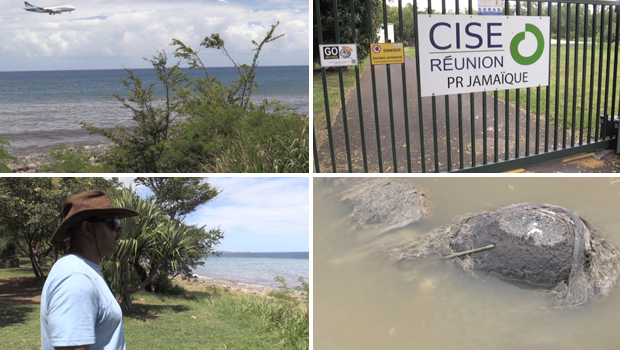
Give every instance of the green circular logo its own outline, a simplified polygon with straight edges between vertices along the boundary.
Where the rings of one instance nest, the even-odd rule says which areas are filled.
[[[544,38],[542,33],[539,28],[532,24],[526,23],[525,30],[524,32],[517,33],[513,38],[510,44],[510,49],[511,55],[516,62],[522,65],[530,65],[534,63],[542,56],[544,49]],[[537,41],[537,48],[535,52],[530,56],[526,57],[522,56],[519,52],[518,47],[521,41],[525,40],[525,32],[530,32],[536,37]]]

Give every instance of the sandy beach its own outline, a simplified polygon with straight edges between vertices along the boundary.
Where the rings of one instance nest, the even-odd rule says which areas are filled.
[[[192,284],[199,285],[215,285],[232,291],[239,292],[245,294],[250,294],[254,295],[265,296],[272,292],[276,292],[280,290],[279,288],[272,287],[246,283],[233,281],[229,280],[212,278],[198,275],[194,274],[194,277],[191,281]]]

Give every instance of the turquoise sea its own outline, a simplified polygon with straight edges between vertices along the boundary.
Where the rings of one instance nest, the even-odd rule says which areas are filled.
[[[275,277],[280,276],[284,277],[289,287],[293,287],[301,285],[301,280],[309,282],[309,252],[276,252],[274,253],[223,253],[219,256],[209,256],[205,261],[205,265],[195,269],[194,273],[201,276],[267,286],[272,286],[277,287],[281,285],[273,281]]]
[[[113,95],[117,94],[126,98],[128,92],[119,79],[128,77],[127,73],[123,69],[113,70],[38,71],[22,72],[0,72],[0,136],[8,139],[11,144],[10,153],[19,156],[46,151],[57,144],[97,144],[105,139],[95,135],[88,135],[76,122],[81,121],[89,123],[98,127],[131,126],[131,115]],[[251,97],[253,101],[260,102],[265,99],[279,101],[294,108],[300,113],[309,115],[309,66],[272,66],[258,68],[255,80],[260,84]],[[235,80],[238,73],[234,67],[208,68],[210,75],[225,83]],[[154,69],[134,69],[135,75],[142,79],[144,86],[158,81]],[[182,69],[191,77],[201,76],[200,72],[196,70]],[[163,88],[155,89],[155,96],[163,97]]]

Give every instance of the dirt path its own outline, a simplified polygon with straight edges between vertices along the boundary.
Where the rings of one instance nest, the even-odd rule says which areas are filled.
[[[12,277],[14,278],[0,279],[0,306],[15,305],[31,303],[35,303],[39,304],[41,300],[41,293],[44,281],[42,280],[38,280],[33,277]]]
[[[504,98],[506,92],[500,91],[496,102],[493,93],[480,93],[422,98],[422,114],[419,113],[415,59],[406,55],[406,95],[403,89],[402,69],[400,65],[389,66],[391,85],[388,85],[388,66],[375,66],[376,98],[376,107],[373,99],[372,76],[372,67],[367,67],[360,78],[361,112],[359,107],[357,87],[350,92],[346,103],[345,120],[342,111],[336,116],[332,131],[335,157],[336,172],[349,172],[345,131],[347,129],[351,159],[351,171],[364,172],[364,150],[368,172],[385,172],[408,172],[421,172],[424,168],[425,172],[444,171],[503,159],[517,155],[517,138],[519,156],[535,154],[536,149],[543,151],[545,146],[544,140],[545,132],[549,134],[549,146],[553,147],[554,134],[553,121],[547,122],[542,116],[538,121],[535,116],[536,88],[531,88],[531,106],[528,121],[528,113],[522,110],[527,106],[520,106],[518,116],[515,105],[506,106],[499,98]],[[324,142],[318,149],[321,172],[333,172],[329,142]],[[526,133],[529,133],[529,145],[526,144]],[[406,149],[408,136],[410,149]],[[390,99],[393,107],[390,114]],[[539,129],[538,144],[536,134]],[[560,129],[558,135],[562,137]]]

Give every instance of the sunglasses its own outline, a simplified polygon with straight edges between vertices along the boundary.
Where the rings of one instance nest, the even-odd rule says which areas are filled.
[[[86,221],[93,222],[105,222],[111,230],[116,231],[118,231],[121,227],[121,223],[120,219],[116,218],[101,218],[97,219],[90,219]]]

